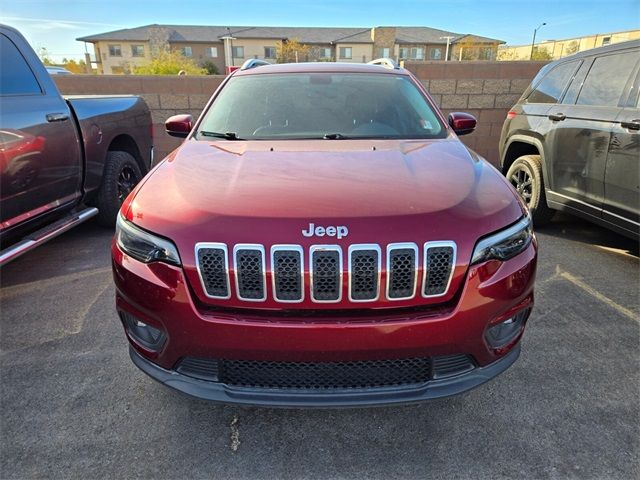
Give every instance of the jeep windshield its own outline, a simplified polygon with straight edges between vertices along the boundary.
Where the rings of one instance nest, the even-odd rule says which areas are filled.
[[[408,76],[387,74],[306,72],[281,74],[255,74],[231,78],[215,99],[198,128],[197,140],[265,140],[310,139],[341,140],[374,138],[379,139],[421,139],[444,138],[447,131],[426,98]]]

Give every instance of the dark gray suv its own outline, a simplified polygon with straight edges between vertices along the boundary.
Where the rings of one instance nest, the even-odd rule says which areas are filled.
[[[639,97],[640,75],[640,41],[632,41],[586,51],[551,63],[542,68],[515,106],[510,110],[503,126],[500,143],[500,157],[502,170],[529,206],[535,223],[541,225],[550,220],[556,210],[565,210],[634,238],[639,237],[640,215],[640,120]]]

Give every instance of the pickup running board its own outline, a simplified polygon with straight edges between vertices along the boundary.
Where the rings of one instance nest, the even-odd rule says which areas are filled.
[[[0,267],[65,232],[89,219],[98,213],[98,208],[90,207],[78,212],[74,212],[47,226],[30,234],[18,243],[0,251]]]

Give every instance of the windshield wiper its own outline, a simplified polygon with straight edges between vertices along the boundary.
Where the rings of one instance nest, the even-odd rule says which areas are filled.
[[[200,131],[199,134],[204,136],[218,138],[222,138],[228,140],[243,140],[242,138],[238,137],[236,133],[234,132],[229,132],[223,133],[207,131]]]
[[[348,137],[340,133],[325,133],[322,138],[328,140],[338,140],[347,139]]]

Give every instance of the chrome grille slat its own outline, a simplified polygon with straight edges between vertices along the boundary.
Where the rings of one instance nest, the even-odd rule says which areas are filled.
[[[311,295],[312,301],[319,303],[328,303],[339,302],[342,297],[342,253],[341,248],[337,245],[322,245],[310,247],[310,267]]]
[[[428,242],[424,244],[423,268],[422,296],[426,298],[444,296],[448,290],[453,274],[456,258],[456,243],[447,241],[442,241],[438,242]]]
[[[264,248],[262,245],[250,244],[239,244],[234,247],[234,261],[236,290],[238,298],[247,301],[262,301],[266,300],[265,270],[266,270]]]
[[[350,246],[348,251],[349,279],[349,300],[353,302],[361,302],[374,301],[378,299],[379,295],[381,268],[381,251],[379,246],[375,244],[355,244]]]
[[[396,243],[387,245],[387,298],[390,300],[399,300],[410,299],[415,296],[416,290],[418,267],[418,248],[416,244],[412,243]]]
[[[273,290],[274,299],[279,302],[288,303],[294,303],[303,301],[304,297],[304,277],[303,273],[304,259],[303,251],[301,247],[296,245],[276,245],[271,248],[271,263]]]
[[[195,249],[198,271],[202,286],[208,298],[227,299],[231,297],[228,272],[229,270],[227,245],[220,243],[197,243]]]

